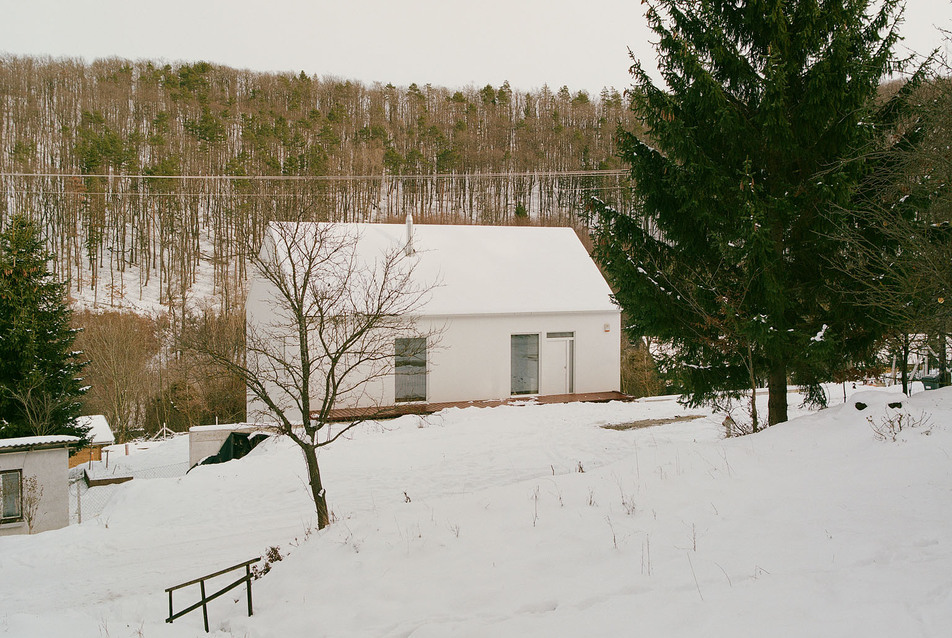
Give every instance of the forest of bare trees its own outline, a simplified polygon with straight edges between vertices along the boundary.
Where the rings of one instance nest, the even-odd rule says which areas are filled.
[[[218,300],[226,307],[238,296],[245,271],[244,251],[258,239],[266,222],[275,219],[387,221],[412,213],[419,222],[573,224],[584,194],[593,193],[612,203],[628,197],[627,180],[615,155],[613,136],[618,126],[635,127],[620,92],[607,88],[598,96],[547,87],[531,92],[514,91],[507,85],[459,89],[411,85],[406,88],[289,74],[264,74],[199,63],[174,66],[114,59],[85,62],[7,56],[0,59],[0,172],[5,196],[0,203],[0,217],[25,210],[41,222],[57,259],[56,274],[70,281],[72,292],[108,308],[143,295],[145,287],[156,284],[163,305],[183,304],[202,264],[210,265]],[[138,274],[132,281],[120,275],[130,269]]]
[[[0,58],[0,224],[21,211],[38,221],[56,261],[51,266],[80,305],[98,312],[77,314],[76,325],[85,329],[84,345],[97,350],[88,370],[87,410],[107,413],[117,420],[123,435],[145,426],[184,427],[217,419],[243,419],[244,393],[238,380],[211,376],[175,346],[189,328],[188,313],[201,312],[240,342],[248,250],[255,251],[268,220],[400,221],[410,212],[419,223],[578,225],[580,210],[590,194],[622,207],[630,198],[630,184],[614,149],[617,128],[638,129],[621,93],[609,87],[596,96],[564,87],[521,92],[504,82],[499,86],[448,88],[411,84],[408,88],[298,75],[242,71],[201,62],[175,65],[115,59],[93,61],[6,56]],[[98,342],[142,350],[126,354],[135,365],[94,345]],[[145,320],[102,312],[133,308],[152,312]],[[129,366],[146,371],[130,380],[121,378]]]

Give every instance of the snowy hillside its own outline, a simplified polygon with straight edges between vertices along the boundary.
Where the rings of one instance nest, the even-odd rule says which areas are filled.
[[[210,604],[211,635],[259,638],[271,636],[400,637],[491,636],[943,636],[952,622],[952,388],[904,397],[882,391],[857,391],[846,404],[803,416],[754,436],[723,440],[719,417],[681,408],[669,398],[623,403],[457,409],[369,426],[323,450],[320,461],[336,523],[323,532],[308,532],[313,523],[300,454],[287,440],[268,441],[239,461],[197,468],[184,477],[125,483],[99,518],[39,536],[0,537],[0,634],[12,636],[204,636],[200,611],[166,625],[168,587],[264,553],[269,546],[279,546],[284,559],[253,585],[255,616],[248,618],[241,589]],[[898,413],[886,404],[899,400],[920,425],[892,435],[881,427]],[[654,427],[613,430],[602,426],[678,416],[701,416]],[[198,599],[196,586],[176,593],[176,610]]]

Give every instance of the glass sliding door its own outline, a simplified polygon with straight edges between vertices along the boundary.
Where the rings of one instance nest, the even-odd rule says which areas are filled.
[[[539,335],[535,334],[511,335],[511,395],[539,394]]]
[[[397,338],[395,342],[395,402],[427,401],[426,350],[426,338]]]

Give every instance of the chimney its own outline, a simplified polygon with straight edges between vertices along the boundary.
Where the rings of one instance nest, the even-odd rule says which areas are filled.
[[[414,254],[413,241],[413,220],[411,214],[407,214],[406,219],[406,237],[405,254],[409,256]]]

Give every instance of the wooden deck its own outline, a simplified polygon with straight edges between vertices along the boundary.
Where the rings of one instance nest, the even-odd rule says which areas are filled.
[[[388,419],[410,414],[432,414],[448,408],[483,407],[493,407],[503,405],[554,404],[576,402],[584,402],[603,403],[611,401],[630,401],[634,398],[619,392],[600,392],[523,397],[513,397],[503,400],[491,400],[436,403],[408,403],[389,406],[362,408],[347,408],[331,410],[330,421],[351,421],[361,419]]]

